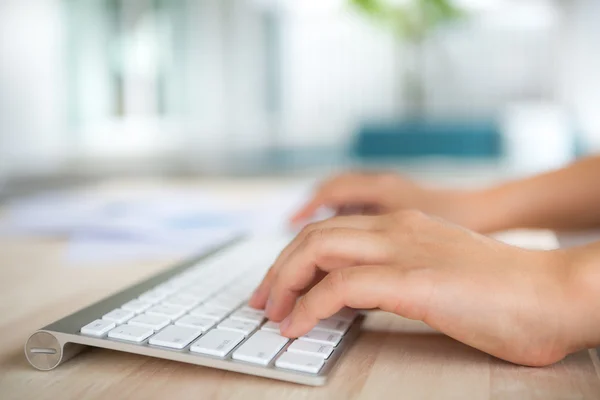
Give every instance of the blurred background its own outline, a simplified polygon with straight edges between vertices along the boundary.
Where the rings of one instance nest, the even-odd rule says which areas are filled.
[[[6,194],[24,182],[40,184],[86,181],[90,178],[141,175],[257,176],[293,173],[319,175],[345,167],[395,165],[416,168],[468,171],[492,171],[503,176],[528,174],[559,166],[580,155],[600,150],[600,3],[596,0],[75,0],[0,0],[0,177]]]
[[[10,250],[24,237],[22,260],[30,253],[30,240],[51,240],[62,257],[77,265],[177,257],[202,250],[241,234],[288,230],[287,218],[306,199],[315,182],[337,171],[353,168],[388,168],[429,183],[456,186],[486,185],[555,168],[600,149],[600,1],[594,0],[0,0],[0,237]]]

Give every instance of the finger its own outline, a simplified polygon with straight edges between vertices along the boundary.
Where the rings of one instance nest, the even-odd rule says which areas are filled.
[[[313,216],[319,208],[323,205],[323,201],[317,193],[310,201],[304,205],[296,212],[290,217],[290,223],[293,225],[299,224],[301,221],[306,220]]]
[[[256,290],[248,302],[249,306],[256,309],[264,309],[269,295],[269,290],[262,289],[262,283]],[[323,279],[327,274],[326,272],[319,270],[316,275],[313,281],[302,291],[301,295],[303,295],[311,289]],[[261,292],[265,292],[267,293],[263,296]],[[262,300],[264,296],[264,301],[264,303]]]
[[[367,309],[378,308],[385,311],[392,312],[414,319],[423,319],[426,314],[431,288],[430,281],[421,279],[415,280],[410,275],[391,267],[381,266],[361,266],[352,268],[339,269],[331,273],[304,296],[295,306],[293,310],[280,325],[282,335],[292,338],[303,335],[312,329],[320,320],[328,318],[345,306],[358,309]]]
[[[363,230],[343,228],[333,228],[315,231],[307,237],[288,258],[272,281],[269,296],[269,305],[266,310],[267,317],[274,321],[279,321],[289,314],[301,292],[312,282],[318,270],[329,272],[339,268],[344,268],[367,264],[371,265],[387,263],[393,251],[392,244],[379,234]]]
[[[264,309],[267,301],[270,290],[271,284],[276,272],[273,264],[267,272],[260,284],[256,288],[248,302],[251,307],[258,309]]]
[[[375,229],[378,225],[378,219],[374,217],[360,217],[354,216],[352,217],[336,217],[323,221],[307,225],[282,251],[251,298],[249,304],[253,307],[263,309],[266,305],[272,282],[276,276],[280,267],[286,262],[288,257],[307,236],[318,230],[336,228]]]
[[[363,215],[364,215],[364,212],[367,207],[364,205],[343,205],[337,209],[336,214],[338,216]]]
[[[275,262],[274,265],[278,266],[285,262],[287,258],[307,236],[319,230],[338,228],[350,228],[366,230],[370,230],[377,229],[380,224],[380,220],[374,217],[354,216],[337,216],[318,222],[307,225],[283,250]]]
[[[333,208],[337,208],[347,205],[360,205],[379,201],[379,195],[374,192],[376,183],[369,175],[361,174],[350,174],[340,176],[329,181],[322,185],[311,200],[306,204],[289,219],[292,224],[296,224],[303,220],[310,218],[322,206]]]
[[[290,217],[290,221],[292,224],[296,224],[313,216],[320,207],[324,205],[324,200],[323,195],[327,193],[341,183],[350,179],[352,179],[353,174],[343,174],[327,180],[325,181],[316,189],[312,199],[304,205],[294,214]]]

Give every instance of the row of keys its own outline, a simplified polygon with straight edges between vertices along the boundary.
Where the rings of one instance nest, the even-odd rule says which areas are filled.
[[[95,321],[82,329],[82,333],[95,336],[102,336],[114,327],[111,322],[117,325],[127,322],[132,325],[149,328],[157,332],[176,320],[175,325],[206,331],[225,318],[232,311],[228,309],[206,306],[201,306],[193,310],[185,316],[185,310],[178,307],[162,305],[157,305],[147,310],[147,312],[136,316],[134,312],[123,309],[116,309],[103,316],[103,320],[108,323],[100,324]],[[343,321],[330,318],[319,322],[315,328],[304,336],[303,339],[321,344],[331,345],[335,346],[351,325],[354,314],[347,314]],[[236,331],[248,336],[264,319],[264,311],[244,306],[229,315],[229,318],[220,323],[218,327],[222,329]],[[279,324],[269,320],[261,329],[279,334]]]
[[[275,364],[278,368],[290,369],[312,373],[317,373],[322,367],[325,361],[333,351],[333,347],[323,346],[300,340],[296,340],[290,345],[285,353],[279,357]],[[261,330],[253,335],[232,354],[232,359],[267,366],[270,362],[285,345],[289,339],[272,332]],[[216,329],[209,332],[198,340],[191,346],[190,351],[222,358],[234,349],[244,338],[242,334]]]
[[[312,373],[317,373],[322,367],[334,350],[334,348],[340,341],[347,329],[344,325],[342,334],[316,330],[310,332],[306,335],[292,342],[285,352],[275,362],[276,367]],[[279,335],[278,324],[270,321],[262,326],[260,331],[255,333],[232,354],[232,359],[262,365],[268,365],[287,343],[289,339]],[[229,332],[219,328],[209,332],[198,340],[191,346],[190,351],[220,357],[224,357],[244,340],[244,334],[240,332]]]
[[[295,340],[288,348],[275,362],[275,366],[279,368],[288,369],[311,373],[318,373],[331,353],[333,348],[299,340]],[[257,332],[239,347],[232,355],[232,359],[247,362],[264,366],[268,365],[287,343],[289,339],[272,332],[262,330]],[[211,331],[192,345],[190,351],[210,355],[223,358],[244,339],[243,335],[217,329]]]
[[[107,320],[97,320],[83,328],[82,333],[86,334],[91,331],[108,333],[109,338],[136,342],[140,343],[149,338],[149,344],[174,349],[183,349],[196,339],[200,337],[191,347],[189,351],[219,357],[224,357],[243,341],[250,332],[255,329],[257,325],[246,321],[228,319],[224,321],[216,328],[203,335],[213,321],[206,319],[204,330],[200,323],[192,326],[172,325],[168,326],[153,337],[154,329],[148,327],[128,324],[115,327],[115,323]],[[342,335],[324,331],[314,330],[301,338],[292,342],[285,353],[278,358],[275,363],[275,367],[313,373],[318,373],[341,339]],[[289,339],[279,335],[271,330],[273,322],[268,322],[237,349],[232,355],[232,359],[262,365],[268,365],[287,343]],[[251,324],[248,328],[235,327],[229,330],[227,324],[241,323],[241,327]],[[191,322],[184,319],[191,316],[187,316],[181,319],[182,325]]]
[[[126,322],[132,320],[134,325],[138,325],[149,326],[156,330],[162,329],[170,321],[176,320],[189,312],[191,316],[211,319],[216,321],[220,321],[244,301],[240,298],[226,297],[219,295],[213,300],[199,306],[190,311],[194,307],[200,303],[198,300],[188,297],[176,295],[168,298],[161,303],[153,305],[149,302],[142,300],[144,296],[124,304],[120,309],[116,309],[104,315],[102,319],[116,323],[118,325]],[[242,309],[238,310],[232,318],[250,322],[261,323],[264,317],[264,312],[246,307]],[[149,316],[158,317],[149,322],[147,318],[135,315],[145,312],[144,316]],[[96,336],[103,335],[96,332]]]
[[[95,336],[102,336],[115,326],[127,322],[132,325],[149,328],[159,331],[175,320],[175,325],[206,331],[229,315],[227,319],[220,323],[218,327],[222,329],[236,331],[248,335],[265,319],[264,311],[244,306],[230,314],[231,310],[203,305],[193,310],[185,316],[185,310],[176,306],[157,305],[147,310],[145,314],[136,315],[133,311],[122,309],[116,309],[103,316],[102,320],[107,322],[102,324],[97,321],[92,322],[82,329],[82,333]],[[335,346],[351,325],[352,320],[336,320],[331,318],[321,321],[309,332],[303,338],[309,341]],[[279,324],[269,320],[261,329],[279,334]]]

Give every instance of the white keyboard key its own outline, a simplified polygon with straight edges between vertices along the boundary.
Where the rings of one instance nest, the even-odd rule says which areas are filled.
[[[100,337],[106,334],[112,329],[116,327],[116,323],[111,321],[98,319],[92,322],[81,328],[81,333],[87,335]]]
[[[170,282],[166,282],[166,283],[160,285],[153,289],[155,290],[155,291],[163,293],[167,295],[167,296],[177,292],[182,287],[181,284],[175,284]]]
[[[171,320],[168,318],[163,316],[144,314],[142,314],[137,316],[130,320],[129,320],[128,324],[138,326],[150,328],[157,331],[165,327],[170,324]]]
[[[287,349],[288,353],[289,352],[304,354],[321,357],[321,358],[326,359],[330,356],[334,349],[335,348],[331,346],[303,340],[295,340]]]
[[[358,314],[356,310],[349,308],[342,308],[335,314],[328,318],[328,320],[340,320],[350,322],[354,321]]]
[[[342,335],[335,333],[313,329],[309,332],[303,336],[298,339],[300,340],[304,340],[321,344],[329,345],[335,347],[341,341]]]
[[[149,328],[141,327],[127,324],[119,326],[112,330],[108,333],[108,337],[122,340],[135,342],[139,343],[143,341],[154,334],[153,330]]]
[[[154,304],[159,302],[165,299],[168,295],[164,292],[159,291],[155,290],[150,290],[150,291],[143,293],[145,294],[140,295],[138,299],[142,301],[147,302]]]
[[[247,310],[259,312],[264,312],[264,309],[260,309],[254,308],[246,304],[247,305],[243,305],[245,306],[240,307],[240,310]]]
[[[226,309],[226,310],[231,311],[238,307],[242,303],[242,299],[234,299],[227,297],[215,297],[205,302],[204,305],[211,307]]]
[[[280,333],[280,330],[279,323],[278,323],[271,321],[267,321],[261,328],[261,330],[269,331],[271,332]]]
[[[286,352],[277,359],[275,363],[276,367],[311,373],[318,373],[324,363],[324,358],[312,355],[311,355]]]
[[[183,297],[187,297],[192,298],[200,302],[204,301],[212,296],[212,293],[208,292],[204,289],[200,289],[188,288],[178,293],[178,296]]]
[[[233,353],[232,357],[233,359],[263,365],[267,365],[283,347],[287,343],[289,339],[272,332],[264,331],[258,331],[252,336]]]
[[[201,329],[202,331],[206,331],[212,327],[217,322],[213,319],[199,317],[190,315],[186,315],[181,318],[175,322],[175,325],[180,326],[197,329]]]
[[[152,315],[163,316],[174,320],[184,315],[186,311],[185,309],[180,307],[170,306],[160,304],[153,307],[147,310],[147,314]]]
[[[122,309],[134,312],[134,313],[138,314],[143,312],[152,306],[152,304],[150,303],[135,299],[134,299],[125,304],[121,306]]]
[[[245,336],[239,333],[231,331],[217,329],[213,329],[203,336],[193,344],[190,349],[193,352],[211,355],[219,357],[224,357],[243,340],[244,340]]]
[[[337,333],[342,335],[345,334],[351,325],[351,322],[345,321],[344,320],[326,319],[327,320],[322,320],[313,328],[316,330],[320,330],[330,332]]]
[[[245,335],[249,334],[256,329],[259,323],[255,321],[251,322],[247,321],[236,320],[231,318],[228,318],[219,324],[218,327],[220,329],[229,330],[241,333]]]
[[[182,349],[203,333],[200,329],[195,329],[179,326],[170,325],[166,328],[152,337],[149,341],[150,345],[154,345],[178,349]]]
[[[189,310],[197,306],[201,302],[193,298],[175,295],[166,299],[161,303],[164,305],[180,307],[184,308],[185,310]]]
[[[230,318],[239,320],[244,321],[260,323],[264,320],[264,311],[244,308],[243,309],[238,310],[231,314]]]
[[[255,287],[238,286],[228,290],[226,293],[227,295],[235,298],[244,299],[248,299],[251,295]]]
[[[190,312],[191,315],[213,319],[219,321],[229,314],[230,311],[225,309],[221,308],[210,307],[205,305],[201,305]]]
[[[121,324],[125,322],[135,316],[134,312],[121,309],[116,309],[106,314],[102,317],[102,319],[114,322],[117,324]]]

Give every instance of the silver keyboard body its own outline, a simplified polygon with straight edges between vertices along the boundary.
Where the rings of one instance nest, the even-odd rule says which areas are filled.
[[[278,365],[277,360],[285,354],[293,355],[287,350],[294,341],[290,340],[274,351],[275,355],[262,365],[252,361],[241,360],[245,343],[247,348],[253,343],[246,343],[258,332],[263,332],[268,322],[263,319],[249,332],[243,334],[244,338],[222,357],[192,351],[194,345],[210,332],[228,326],[222,322],[245,307],[245,301],[264,275],[279,252],[290,240],[286,238],[251,238],[229,244],[217,250],[172,268],[53,323],[32,334],[25,345],[25,354],[31,365],[40,370],[51,370],[76,355],[88,346],[110,349],[204,366],[313,386],[324,385],[340,357],[351,344],[359,332],[363,318],[360,314],[339,324],[344,325],[343,330],[328,336],[334,338],[333,343],[322,343],[321,349],[329,349],[328,356],[316,372],[304,372],[300,370],[285,368],[283,361]],[[168,327],[155,328],[151,335],[138,342],[119,339],[108,331],[96,336],[82,333],[82,327],[106,324],[104,317],[124,313],[121,307],[139,298],[153,298],[151,307],[162,306],[165,299],[180,298],[182,293],[202,293],[195,303],[184,309],[183,317],[179,315],[171,317]],[[180,349],[157,345],[158,340],[153,338],[166,329],[175,325],[181,318],[191,315],[206,304],[213,304],[221,300],[230,305],[222,317],[215,317],[213,326],[195,335],[193,340],[185,339]],[[106,328],[116,332],[119,327],[127,327],[133,318],[125,314],[125,320]],[[150,312],[151,308],[132,314],[136,316]],[[314,337],[323,337],[323,331],[318,331]],[[163,299],[161,290],[166,290]]]

